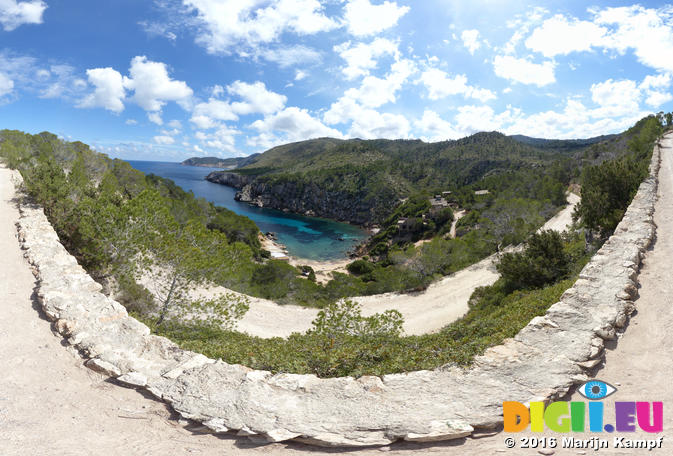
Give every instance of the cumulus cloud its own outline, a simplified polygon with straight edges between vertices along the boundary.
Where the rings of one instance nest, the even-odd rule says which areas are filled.
[[[405,6],[398,6],[396,2],[385,1],[380,4],[373,4],[368,0],[349,0],[345,8],[344,21],[350,34],[360,37],[377,34],[397,24],[398,20],[409,11],[409,7]]]
[[[418,71],[415,63],[407,59],[400,59],[392,64],[388,73],[382,78],[370,75],[364,78],[359,87],[350,88],[324,113],[323,120],[329,125],[350,123],[349,136],[364,138],[404,138],[409,136],[410,124],[404,115],[389,113],[381,113],[374,109],[389,103],[395,103],[397,99],[397,94],[412,75]]]
[[[173,137],[164,135],[160,135],[158,136],[154,136],[153,139],[157,144],[164,145],[171,145],[175,143],[175,139]]]
[[[321,137],[334,137],[339,138],[343,135],[337,130],[326,126],[321,122],[310,114],[308,110],[296,107],[288,107],[272,115],[268,115],[252,123],[251,127],[260,132],[263,136],[256,140],[252,140],[251,145],[256,143],[264,147],[269,147],[274,140],[273,134],[280,133],[276,140],[282,142],[289,142]]]
[[[209,101],[197,104],[192,112],[191,122],[201,129],[207,129],[215,127],[217,125],[217,121],[229,121],[238,120],[238,115],[234,112],[230,103],[213,98],[207,100]]]
[[[308,75],[308,73],[306,71],[302,70],[297,70],[296,69],[294,81],[299,81],[305,79]]]
[[[405,138],[409,137],[410,129],[410,124],[404,115],[389,113],[382,113],[374,109],[362,106],[355,99],[345,96],[331,105],[330,109],[323,116],[324,121],[328,124],[350,123],[350,128],[347,136],[366,139],[383,138],[393,139],[398,138]]]
[[[348,89],[340,99],[332,107],[325,116],[330,117],[330,111],[332,111],[335,105],[344,100],[348,100],[361,105],[365,107],[372,108],[378,107],[388,103],[394,103],[397,98],[397,93],[408,79],[412,75],[417,72],[417,67],[413,61],[406,59],[402,59],[393,63],[388,74],[383,78],[369,75],[363,79],[360,87]]]
[[[303,45],[283,47],[262,50],[259,55],[266,60],[277,64],[282,68],[286,68],[294,66],[298,64],[305,64],[319,62],[321,59],[321,53],[314,49]]]
[[[235,141],[236,143],[236,135],[240,134],[240,131],[221,123],[216,130],[212,132],[205,132],[199,131],[195,134],[195,138],[200,141],[203,146],[213,150],[217,151],[217,155],[221,156],[223,151],[230,154],[236,152]]]
[[[11,0],[0,0],[0,23],[5,31],[11,31],[24,24],[41,24],[43,21],[42,15],[47,7],[46,3],[40,0],[23,1]]]
[[[535,85],[539,87],[547,85],[556,81],[554,72],[555,64],[553,61],[546,61],[540,64],[532,62],[527,59],[506,55],[504,56],[496,56],[493,62],[495,74],[500,77],[516,82]]]
[[[422,132],[421,139],[428,142],[435,142],[452,139],[455,139],[463,136],[451,123],[443,119],[434,111],[426,109],[423,114],[422,118],[414,121],[414,126],[418,131]]]
[[[184,5],[195,13],[198,23],[197,42],[202,45],[211,53],[230,54],[234,52],[246,52],[245,49],[253,48],[260,44],[276,41],[283,32],[292,32],[298,35],[308,35],[330,30],[338,26],[336,22],[324,15],[322,6],[318,0],[277,0],[265,7],[259,7],[260,2],[253,0],[183,0]]]
[[[251,84],[238,80],[227,87],[227,91],[231,94],[239,97],[244,101],[240,102],[235,102],[231,104],[232,109],[235,113],[243,115],[253,113],[258,113],[267,114],[275,112],[283,108],[287,100],[286,96],[273,92],[268,90],[263,82],[258,81]]]
[[[572,52],[583,51],[589,51],[593,47],[601,45],[607,30],[603,27],[589,21],[582,21],[560,15],[557,15],[544,21],[540,27],[536,28],[530,36],[525,42],[526,47],[534,51],[539,52],[549,59],[558,55],[566,55]]]
[[[280,110],[284,107],[287,100],[286,96],[268,90],[263,82],[248,83],[237,80],[225,88],[227,93],[240,99],[242,101],[227,101],[211,98],[206,102],[199,103],[194,107],[190,121],[198,128],[204,130],[218,127],[222,121],[235,121],[239,119],[239,115],[260,114],[271,114]]]
[[[641,97],[641,93],[635,82],[631,80],[625,80],[615,81],[610,79],[600,83],[592,84],[591,88],[592,100],[605,110],[605,115],[611,117],[628,114],[639,110],[639,102]]]
[[[167,123],[167,126],[172,128],[178,130],[182,129],[182,124],[179,120],[175,119],[173,119]]]
[[[171,79],[165,64],[160,62],[149,61],[146,56],[135,56],[131,62],[131,66],[129,70],[129,77],[124,77],[124,87],[134,91],[133,100],[141,107],[147,111],[160,111],[168,101],[175,101],[186,109],[194,93],[185,82]]]
[[[350,80],[361,76],[365,76],[369,74],[370,70],[376,68],[379,58],[385,55],[392,55],[397,59],[399,56],[398,43],[384,38],[377,38],[370,43],[359,43],[353,46],[350,41],[341,44],[334,47],[334,51],[338,53],[342,59],[346,60],[346,66],[341,69],[346,78]]]
[[[12,79],[11,79],[6,75],[1,72],[0,73],[0,97],[10,94],[12,92],[14,87],[14,83]]]
[[[448,96],[460,94],[467,98],[474,98],[484,102],[495,99],[496,95],[491,91],[487,89],[476,88],[467,84],[468,80],[465,75],[458,75],[451,77],[445,72],[436,68],[429,68],[422,73],[420,80],[428,90],[428,98],[432,100],[436,100],[444,98]]]
[[[161,111],[156,111],[158,112],[148,112],[147,115],[149,121],[155,124],[160,126],[163,125],[163,120],[161,116]]]
[[[465,47],[467,48],[470,54],[474,55],[475,51],[479,49],[481,46],[479,39],[479,31],[475,29],[470,30],[464,30],[461,34],[461,38]]]
[[[544,21],[530,36],[525,43],[528,48],[547,57],[591,50],[595,48],[615,52],[622,55],[631,49],[642,64],[658,70],[673,71],[673,25],[671,21],[671,9],[666,7],[658,9],[648,8],[638,5],[623,7],[615,7],[589,10],[592,15],[591,20],[580,20],[572,17],[557,15]]]
[[[89,83],[95,87],[94,91],[86,96],[78,103],[78,107],[89,108],[101,107],[115,113],[121,113],[124,109],[125,90],[122,75],[117,71],[109,67],[104,68],[99,68],[89,69],[86,71]]]

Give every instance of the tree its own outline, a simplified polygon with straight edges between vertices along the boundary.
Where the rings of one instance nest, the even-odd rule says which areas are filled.
[[[564,250],[563,239],[558,232],[551,230],[544,230],[532,235],[527,242],[525,249],[521,252],[504,254],[497,266],[497,270],[505,281],[505,286],[508,291],[530,288],[538,288],[566,277],[570,273],[571,258]]]
[[[248,309],[247,301],[232,293],[223,294],[210,299],[193,299],[193,293],[197,287],[205,285],[223,268],[233,268],[236,259],[224,235],[218,232],[209,230],[197,220],[191,220],[184,224],[178,223],[170,213],[160,194],[154,190],[145,190],[124,207],[127,230],[118,249],[128,255],[134,277],[149,288],[159,305],[157,324],[161,325],[169,316],[180,317],[205,317],[212,323],[231,328],[234,321],[242,317]]]
[[[351,336],[363,338],[390,337],[399,336],[402,330],[403,318],[397,310],[387,310],[381,314],[377,314],[367,317],[361,316],[361,306],[356,302],[349,300],[340,300],[328,305],[318,313],[317,318],[312,322],[313,326],[309,333],[325,336],[332,341],[330,345],[334,345],[338,339],[347,336]]]

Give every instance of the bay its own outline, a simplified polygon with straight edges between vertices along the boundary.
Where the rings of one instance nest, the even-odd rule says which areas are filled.
[[[225,207],[254,221],[263,233],[272,232],[276,234],[277,240],[285,246],[291,256],[317,261],[331,261],[345,258],[348,252],[368,236],[367,232],[359,227],[322,218],[302,216],[268,208],[261,208],[234,200],[236,189],[206,181],[205,176],[216,169],[202,167],[188,166],[170,162],[142,161],[128,160],[129,165],[146,174],[152,174],[172,180],[186,191],[192,191],[196,197],[202,197],[216,205]]]

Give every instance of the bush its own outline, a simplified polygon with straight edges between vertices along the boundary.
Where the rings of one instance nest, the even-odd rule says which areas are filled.
[[[566,277],[570,270],[570,256],[565,252],[563,240],[559,233],[551,230],[546,230],[534,234],[530,237],[523,252],[504,254],[496,268],[504,280],[506,289],[510,291],[522,289],[538,288]]]
[[[358,259],[347,265],[347,269],[351,274],[358,275],[362,275],[371,273],[374,270],[375,266],[371,263],[367,261],[362,259]]]

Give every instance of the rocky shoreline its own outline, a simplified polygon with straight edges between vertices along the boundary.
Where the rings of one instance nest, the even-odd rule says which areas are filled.
[[[248,203],[258,207],[265,207],[311,217],[321,217],[344,223],[348,223],[367,228],[372,227],[381,216],[376,206],[352,195],[342,192],[326,190],[310,183],[304,185],[296,182],[267,182],[266,178],[225,171],[215,171],[210,173],[204,178],[208,181],[236,189],[235,200]]]

